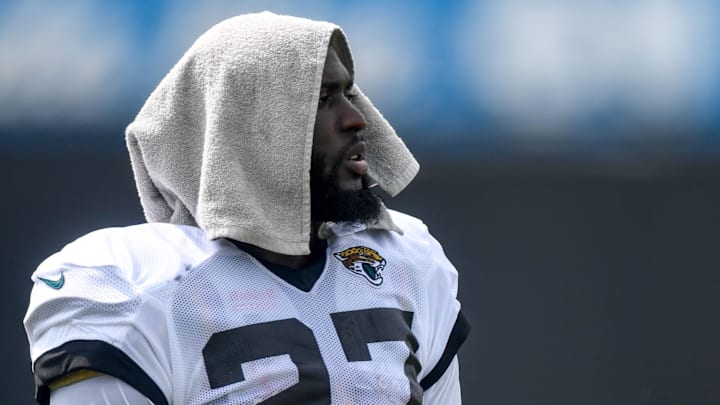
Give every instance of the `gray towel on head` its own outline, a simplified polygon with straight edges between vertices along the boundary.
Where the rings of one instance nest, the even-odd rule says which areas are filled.
[[[211,239],[227,238],[249,243],[274,252],[291,255],[308,254],[311,228],[310,207],[310,173],[313,132],[323,70],[328,47],[332,45],[350,73],[354,72],[352,58],[344,32],[334,24],[263,12],[231,18],[216,25],[198,39],[155,89],[133,122],[127,127],[126,138],[140,199],[148,221],[195,225],[203,228]],[[354,102],[369,123],[362,133],[366,140],[370,176],[391,196],[405,188],[419,170],[419,165],[392,128],[366,97],[359,90]]]

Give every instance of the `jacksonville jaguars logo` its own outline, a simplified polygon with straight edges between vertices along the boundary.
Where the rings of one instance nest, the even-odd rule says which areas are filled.
[[[340,252],[334,253],[334,257],[341,261],[344,266],[353,273],[362,276],[374,286],[379,286],[383,283],[382,273],[387,261],[374,250],[370,248],[362,246],[356,246],[344,250]]]

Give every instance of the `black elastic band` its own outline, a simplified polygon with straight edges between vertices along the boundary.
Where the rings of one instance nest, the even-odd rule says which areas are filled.
[[[455,323],[449,337],[444,351],[441,357],[433,369],[421,380],[420,385],[425,391],[440,379],[447,369],[463,343],[466,339],[470,330],[470,326],[463,314],[459,312]]]
[[[144,395],[156,405],[168,405],[168,401],[161,390],[149,376],[131,359],[124,352],[105,342],[94,340],[74,340],[66,343],[41,355],[34,364],[36,388],[36,400],[43,405],[49,405],[50,393],[49,384],[71,372],[83,369],[95,371],[115,377],[123,381]]]

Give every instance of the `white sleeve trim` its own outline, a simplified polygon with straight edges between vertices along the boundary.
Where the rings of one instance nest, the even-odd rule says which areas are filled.
[[[97,405],[152,405],[151,401],[132,387],[121,380],[111,376],[103,375],[84,380],[52,391],[50,398],[50,405],[74,405],[78,404]]]
[[[459,376],[459,363],[456,355],[448,368],[439,380],[424,392],[423,403],[429,405],[453,405],[462,403]]]

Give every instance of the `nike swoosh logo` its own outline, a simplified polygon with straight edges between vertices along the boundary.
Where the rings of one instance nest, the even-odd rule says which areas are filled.
[[[48,279],[40,277],[37,278],[42,281],[47,285],[54,289],[58,290],[62,288],[65,282],[64,275],[62,272],[61,275],[59,279],[55,280]]]

